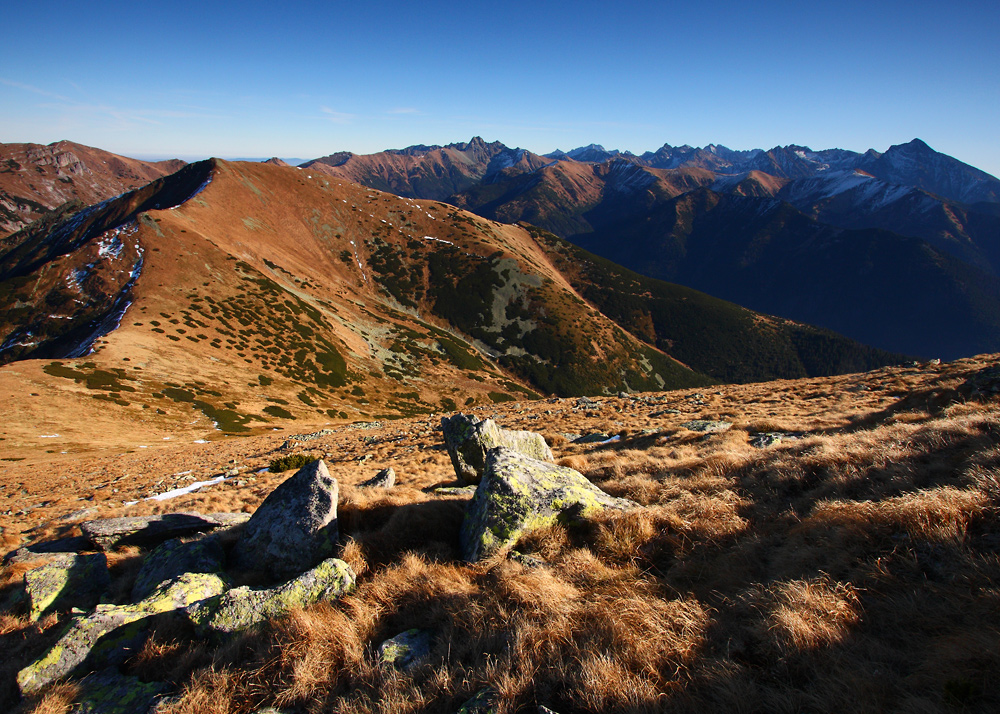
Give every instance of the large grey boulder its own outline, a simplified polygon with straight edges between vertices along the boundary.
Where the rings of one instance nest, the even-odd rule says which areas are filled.
[[[140,601],[151,595],[160,584],[185,573],[218,573],[223,570],[225,554],[219,539],[213,536],[190,542],[174,539],[164,542],[146,555],[133,586],[131,597],[134,602]]]
[[[637,506],[633,502],[607,495],[575,470],[530,458],[513,450],[501,447],[489,451],[483,478],[467,508],[461,532],[461,546],[464,559],[473,563],[516,543],[523,534],[560,522],[573,523],[590,517],[606,508],[624,510]]]
[[[148,546],[157,544],[169,539],[209,531],[243,522],[249,517],[245,514],[212,514],[208,515],[193,512],[104,519],[85,522],[80,525],[84,535],[97,549],[106,551],[120,545]]]
[[[471,415],[457,414],[450,417],[443,417],[441,423],[445,443],[457,475],[463,483],[478,484],[482,477],[487,454],[491,448],[504,447],[540,461],[553,461],[552,452],[541,435],[530,431],[507,430],[500,427],[491,419],[481,420]]]
[[[94,607],[111,584],[106,557],[103,553],[83,554],[64,554],[50,555],[47,563],[24,573],[24,584],[28,602],[30,620],[36,621],[48,613],[78,608],[88,610]]]
[[[93,612],[72,622],[60,639],[46,654],[20,671],[16,677],[22,694],[32,694],[50,683],[67,675],[122,662],[143,644],[156,617],[178,610],[196,602],[222,593],[228,584],[220,576],[213,574],[186,574],[161,585],[153,594],[139,603],[128,605],[98,605]]]
[[[336,558],[329,558],[310,570],[287,582],[272,588],[252,588],[245,586],[231,589],[223,594],[198,602],[186,609],[186,614],[202,636],[209,634],[226,634],[240,631],[281,615],[294,608],[304,608],[325,599],[332,600],[352,591],[355,585],[355,574],[348,564]]]
[[[319,460],[308,464],[278,486],[264,501],[247,523],[234,549],[235,563],[239,568],[268,571],[276,578],[287,578],[303,572],[322,560],[332,555],[338,538],[337,514],[338,486],[323,461]]]

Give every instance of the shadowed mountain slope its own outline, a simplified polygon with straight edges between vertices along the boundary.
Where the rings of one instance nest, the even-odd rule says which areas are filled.
[[[578,293],[579,277],[523,228],[491,222],[440,203],[405,199],[295,168],[214,160],[196,164],[133,193],[63,218],[39,223],[0,242],[0,360],[22,360],[0,369],[0,378],[15,395],[42,383],[54,403],[70,394],[78,408],[122,409],[150,429],[164,421],[187,429],[238,432],[290,419],[316,421],[427,413],[545,393],[574,395],[699,385],[711,382],[827,373],[838,368],[818,347],[808,357],[792,346],[784,324],[690,292],[684,299],[698,303],[700,328],[642,334],[621,314],[612,319]],[[596,303],[613,304],[617,275],[610,274]],[[671,357],[671,340],[684,347],[685,361]]]
[[[186,163],[179,160],[145,162],[67,141],[60,141],[48,145],[28,144],[0,144],[0,236],[14,232],[48,212],[75,200],[80,207],[98,202],[136,188],[180,169]]]

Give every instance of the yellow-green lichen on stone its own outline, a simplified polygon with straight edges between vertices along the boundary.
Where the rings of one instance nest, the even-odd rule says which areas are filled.
[[[269,588],[251,588],[246,586],[232,589],[222,595],[205,600],[187,608],[186,613],[200,634],[237,632],[281,615],[294,608],[303,608],[325,599],[335,599],[353,590],[355,582],[355,574],[348,564],[336,558],[328,558],[314,568],[283,584]]]
[[[155,616],[174,611],[223,592],[228,584],[219,575],[188,573],[162,584],[147,598],[138,603],[127,605],[98,605],[92,613],[74,620],[60,639],[46,654],[20,671],[16,677],[22,694],[34,693],[51,682],[78,671],[122,660],[143,643]]]
[[[158,698],[170,690],[170,685],[162,682],[144,682],[135,677],[122,675],[115,668],[108,668],[83,680],[81,696],[73,710],[73,714],[131,714],[150,711]]]
[[[430,631],[414,628],[405,631],[382,643],[378,649],[379,662],[383,665],[404,671],[418,664],[430,654],[430,650],[432,635]]]
[[[501,447],[511,449],[531,458],[542,461],[553,461],[553,455],[543,437],[538,433],[527,431],[508,430],[500,427],[491,419],[481,420],[473,416],[457,414],[450,417],[441,418],[442,430],[447,448],[458,478],[468,484],[476,484],[480,482],[484,471],[487,454],[491,449]]]
[[[51,555],[46,563],[25,573],[24,585],[29,604],[29,615],[33,622],[50,612],[63,611],[74,608],[89,609],[95,606],[104,592],[110,587],[110,576],[108,572],[106,556],[100,553],[88,554],[66,554]]]
[[[502,448],[492,449],[487,456],[483,479],[467,509],[461,533],[462,556],[469,562],[474,562],[513,545],[526,533],[560,522],[574,522],[590,517],[606,507],[622,510],[636,506],[633,502],[607,495],[575,470],[530,458],[510,449]]]

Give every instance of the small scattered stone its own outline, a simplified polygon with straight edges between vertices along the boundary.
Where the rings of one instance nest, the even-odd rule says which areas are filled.
[[[456,714],[495,714],[499,710],[497,704],[498,697],[496,692],[492,688],[488,687],[481,690],[463,704]]]
[[[611,437],[610,435],[599,433],[594,433],[580,436],[571,442],[575,444],[588,444],[604,442],[608,441]]]
[[[359,484],[360,487],[373,488],[383,488],[388,489],[394,487],[396,475],[393,467],[389,467],[379,471],[374,477]]]
[[[475,485],[466,485],[468,486],[454,487],[437,487],[432,490],[436,494],[446,496],[450,496],[471,497],[476,492],[477,486]]]
[[[704,433],[717,433],[725,431],[732,427],[732,423],[723,421],[707,420],[691,420],[680,425],[681,427],[692,431]]]
[[[379,660],[381,664],[392,667],[401,671],[405,671],[425,660],[430,654],[432,635],[431,631],[414,628],[406,631],[382,643],[378,649]]]
[[[546,562],[534,556],[522,553],[518,551],[512,550],[508,555],[509,559],[520,564],[525,567],[530,568],[537,568],[545,566]]]

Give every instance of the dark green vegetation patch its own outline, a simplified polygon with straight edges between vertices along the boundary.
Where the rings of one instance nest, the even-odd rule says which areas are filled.
[[[268,466],[268,470],[273,473],[280,473],[294,469],[297,470],[308,464],[318,460],[316,456],[309,455],[301,453],[297,453],[273,459]]]

